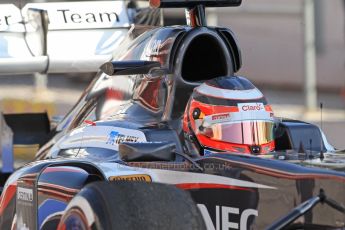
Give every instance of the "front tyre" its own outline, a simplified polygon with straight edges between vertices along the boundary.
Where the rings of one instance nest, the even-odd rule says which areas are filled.
[[[62,217],[58,228],[59,230],[68,229],[79,229],[83,230],[94,229],[102,229],[106,230],[115,229],[199,229],[205,229],[205,225],[198,209],[188,193],[173,186],[162,184],[131,182],[95,182],[85,187],[72,199]]]

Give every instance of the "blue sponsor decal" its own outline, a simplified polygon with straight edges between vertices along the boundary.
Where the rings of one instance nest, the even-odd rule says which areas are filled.
[[[115,145],[117,145],[123,142],[138,142],[139,138],[139,137],[128,135],[120,134],[120,133],[116,131],[112,131],[108,136],[108,138],[106,144]]]
[[[204,149],[204,156],[209,156],[210,155],[220,153],[216,151],[207,150],[209,149]]]
[[[107,144],[114,145],[116,140],[116,137],[120,134],[116,131],[111,131],[109,135],[108,134],[108,139],[106,143]]]

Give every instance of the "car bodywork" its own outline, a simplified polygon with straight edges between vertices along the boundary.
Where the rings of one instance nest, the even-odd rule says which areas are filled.
[[[134,180],[172,184],[182,189],[189,191],[200,209],[209,229],[215,229],[232,226],[239,229],[248,229],[252,227],[256,229],[262,229],[268,226],[272,221],[286,214],[298,204],[303,202],[318,193],[320,189],[324,189],[328,196],[344,204],[344,173],[309,168],[285,162],[246,156],[221,154],[195,160],[205,170],[201,173],[188,162],[130,162],[102,161],[82,159],[52,160],[39,162],[21,169],[11,176],[6,185],[2,199],[2,227],[12,226],[13,216],[15,212],[17,226],[26,226],[30,229],[44,229],[48,226],[56,226],[69,201],[88,183],[99,180],[111,181],[122,180]],[[318,206],[306,215],[300,222],[306,225],[315,226],[324,226],[342,227],[344,223],[344,214],[335,212],[327,206]]]
[[[205,80],[224,75],[231,75],[239,70],[241,63],[240,52],[233,33],[229,29],[203,27],[175,26],[154,29],[138,36],[128,36],[116,53],[115,61],[105,64],[91,85],[85,92],[77,105],[56,129],[57,135],[43,147],[37,155],[35,161],[15,171],[6,182],[2,193],[0,207],[0,229],[16,228],[47,229],[56,227],[70,200],[86,185],[95,181],[141,181],[171,184],[188,191],[198,206],[208,229],[261,229],[265,228],[297,206],[319,194],[321,191],[341,205],[345,205],[345,175],[343,162],[337,163],[338,171],[305,166],[316,165],[331,168],[330,159],[341,159],[341,154],[334,153],[334,149],[330,146],[319,128],[308,123],[283,119],[279,121],[281,135],[277,135],[278,151],[271,154],[272,159],[232,153],[193,157],[186,155],[181,134],[181,119],[185,106],[193,88]],[[328,228],[333,229],[344,228],[345,224],[344,214],[326,205],[318,205],[293,223],[293,226],[307,229]],[[302,134],[307,131],[311,131],[308,140]],[[300,143],[304,146],[305,151],[299,151]],[[311,140],[314,146],[304,145]],[[148,70],[144,67],[154,65]]]

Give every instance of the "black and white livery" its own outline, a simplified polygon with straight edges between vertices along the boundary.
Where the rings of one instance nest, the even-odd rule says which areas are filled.
[[[150,3],[156,7],[185,7],[189,16],[187,26],[158,27],[140,34],[134,27],[120,46],[113,61],[104,64],[91,84],[85,91],[76,105],[52,131],[43,134],[32,129],[31,136],[39,133],[41,147],[34,161],[13,172],[4,184],[0,205],[0,229],[130,229],[320,229],[345,229],[345,167],[344,154],[334,150],[318,127],[304,122],[280,118],[276,119],[275,151],[261,157],[250,154],[233,153],[191,154],[185,144],[186,138],[193,138],[183,134],[183,114],[193,89],[208,80],[224,76],[231,76],[241,68],[241,54],[234,35],[230,29],[218,27],[207,27],[203,8],[210,6],[237,6],[241,4],[241,0],[209,0],[203,1],[155,0]],[[21,141],[25,142],[25,135],[20,135]]]

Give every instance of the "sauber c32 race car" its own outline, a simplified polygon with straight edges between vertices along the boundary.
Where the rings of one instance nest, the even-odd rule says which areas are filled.
[[[175,7],[186,7],[189,14],[189,25],[157,28],[136,36],[128,36],[116,54],[114,61],[103,64],[101,70],[76,105],[55,130],[39,139],[43,146],[37,154],[36,159],[13,172],[3,186],[0,205],[0,229],[7,229],[273,229],[345,229],[345,167],[344,154],[334,151],[319,128],[306,122],[284,119],[277,119],[276,151],[262,156],[229,152],[195,156],[187,152],[181,136],[183,113],[193,89],[204,81],[222,76],[230,76],[239,70],[241,63],[240,52],[235,38],[230,29],[206,26],[204,6],[236,6],[241,4],[240,0],[179,1],[162,0],[150,2],[152,6],[164,8]],[[36,129],[26,130],[26,136],[34,137]],[[17,120],[10,116],[5,120]],[[16,118],[22,122],[24,117]]]

